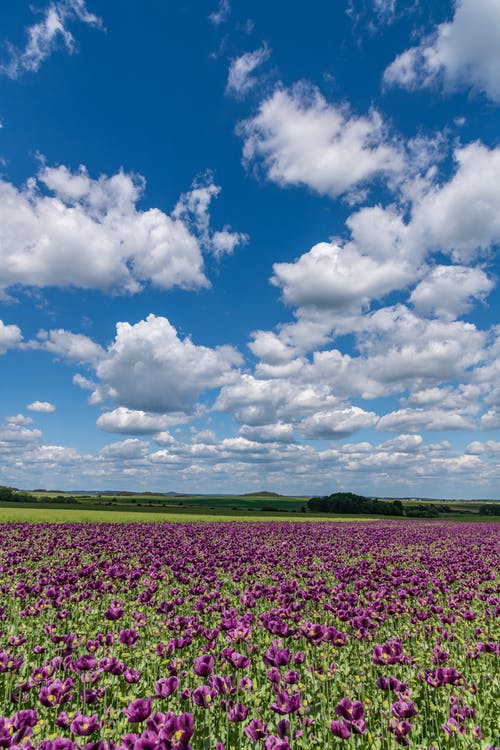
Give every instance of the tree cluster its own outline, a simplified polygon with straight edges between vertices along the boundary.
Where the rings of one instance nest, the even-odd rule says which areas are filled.
[[[439,516],[439,509],[433,504],[406,506],[399,500],[382,500],[375,498],[362,496],[349,492],[337,492],[330,495],[311,498],[308,502],[309,511],[318,512],[356,514],[381,515],[434,518]]]

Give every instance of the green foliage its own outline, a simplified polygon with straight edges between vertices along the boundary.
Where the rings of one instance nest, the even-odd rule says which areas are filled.
[[[404,506],[400,500],[383,500],[359,495],[349,492],[338,492],[327,496],[311,498],[308,504],[309,509],[314,512],[365,514],[381,516],[401,516],[427,518],[437,518],[441,509],[448,506],[440,506],[430,503]]]
[[[500,502],[493,504],[493,503],[481,505],[479,509],[479,513],[485,515],[500,516]]]
[[[387,515],[403,516],[403,506],[400,500],[392,501],[384,501],[359,495],[349,492],[338,492],[327,496],[311,498],[308,503],[309,510],[315,512]]]

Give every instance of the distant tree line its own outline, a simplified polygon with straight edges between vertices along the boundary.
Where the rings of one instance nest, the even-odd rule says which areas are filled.
[[[490,504],[484,504],[479,507],[479,513],[485,515],[490,515],[495,516],[500,515],[500,503]]]
[[[30,493],[23,492],[11,487],[0,486],[0,502],[26,503],[24,502],[46,504],[72,504],[97,500],[94,496],[83,496],[79,495],[78,497],[70,495],[44,496],[39,497]]]
[[[0,502],[10,501],[11,502],[24,502],[29,501],[33,502],[34,498],[30,495],[26,493],[22,493],[9,487],[4,486],[0,486]]]
[[[314,512],[324,512],[354,514],[401,516],[412,517],[437,518],[440,512],[445,512],[449,510],[448,506],[432,504],[405,505],[399,500],[380,500],[375,498],[362,496],[349,492],[337,492],[330,495],[311,498],[308,502],[308,509]]]

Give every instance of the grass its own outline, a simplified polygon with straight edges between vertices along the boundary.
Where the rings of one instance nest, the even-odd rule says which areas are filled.
[[[39,523],[44,522],[52,523],[95,522],[107,523],[112,522],[126,523],[139,522],[193,522],[236,521],[331,521],[376,520],[376,517],[345,516],[293,513],[275,513],[256,511],[251,514],[243,511],[233,511],[229,513],[221,511],[213,511],[204,513],[191,509],[180,511],[172,510],[156,511],[139,507],[135,510],[66,508],[15,507],[11,506],[7,507],[3,506],[0,510],[0,523],[19,522]]]
[[[198,508],[165,508],[159,511],[150,507],[115,506],[110,510],[109,506],[77,507],[58,506],[40,507],[39,503],[14,505],[5,503],[0,505],[0,523],[17,522],[38,523],[42,522],[59,523],[88,522],[118,523],[163,522],[180,523],[178,522],[273,521],[312,522],[331,521],[340,522],[388,520],[402,520],[401,517],[366,515],[344,515],[290,512],[268,512],[257,509],[250,513],[245,510],[210,509],[203,511]],[[475,522],[489,522],[500,521],[500,517],[450,514],[443,518],[431,520]],[[423,519],[407,519],[422,523]]]

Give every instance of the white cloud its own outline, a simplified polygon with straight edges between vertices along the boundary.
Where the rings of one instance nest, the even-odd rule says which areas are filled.
[[[231,61],[228,74],[228,79],[226,89],[226,93],[234,96],[238,98],[243,96],[255,86],[257,79],[252,74],[257,68],[269,59],[270,55],[270,51],[266,44],[252,52],[245,53]]]
[[[15,348],[21,343],[23,338],[20,329],[17,325],[7,324],[9,325],[4,324],[2,320],[0,320],[0,355],[5,353],[8,349]]]
[[[73,383],[84,390],[94,390],[97,384],[92,380],[78,373],[73,376],[72,381]]]
[[[69,447],[57,445],[42,445],[30,454],[30,460],[36,463],[48,464],[55,468],[62,467],[74,464],[79,465],[82,461],[83,457],[74,449]]]
[[[248,345],[253,354],[266,364],[275,365],[281,365],[287,363],[296,356],[298,352],[297,348],[291,346],[284,342],[282,336],[269,331],[257,331],[252,334],[252,340]]]
[[[33,341],[28,345],[33,348],[39,348],[62,357],[67,360],[85,364],[94,365],[100,360],[104,353],[103,348],[87,336],[82,334],[75,334],[69,331],[62,329],[53,329],[48,332],[41,330],[37,335],[38,341]],[[79,385],[82,381],[75,381]]]
[[[419,314],[427,315],[433,314],[444,320],[453,320],[459,315],[469,310],[474,299],[483,300],[492,289],[494,285],[482,269],[462,266],[444,266],[440,265],[431,269],[429,273],[415,288],[411,293],[410,300]]]
[[[497,0],[456,0],[453,20],[439,25],[431,35],[423,39],[418,46],[410,48],[398,56],[385,71],[384,80],[388,85],[399,85],[409,89],[414,89],[442,83],[447,90],[455,89],[459,87],[471,87],[476,90],[483,92],[494,102],[500,102],[500,7]]]
[[[245,244],[248,240],[248,235],[244,233],[231,232],[227,227],[222,230],[213,232],[211,239],[211,248],[213,253],[216,258],[220,258],[224,255],[231,255],[236,247],[241,244]]]
[[[28,410],[36,412],[50,414],[48,413],[53,413],[56,409],[55,405],[49,402],[43,401],[35,401],[25,406]]]
[[[181,196],[173,212],[172,216],[183,221],[199,239],[201,246],[219,257],[224,254],[232,254],[237,244],[243,244],[248,240],[248,236],[243,233],[231,232],[229,227],[225,227],[221,230],[213,232],[210,227],[210,218],[209,209],[212,200],[220,194],[220,187],[214,184],[209,171],[204,177],[194,183],[192,189]]]
[[[397,8],[398,0],[347,0],[347,6],[346,13],[350,16],[354,23],[364,29],[368,28],[369,32],[374,32],[377,28],[377,24],[391,24],[397,16]],[[406,13],[410,12],[409,9],[405,9]]]
[[[9,416],[5,417],[5,422],[7,425],[20,426],[24,427],[33,424],[33,419],[22,414],[16,414],[18,415]]]
[[[481,418],[481,428],[485,430],[493,430],[500,429],[500,408],[494,406],[487,411]]]
[[[146,184],[142,177],[119,172],[111,177],[103,175],[97,179],[91,178],[83,166],[75,173],[60,165],[56,168],[44,168],[20,190],[5,180],[0,180],[0,290],[14,285],[76,287],[119,293],[136,293],[147,283],[162,289],[179,288],[196,290],[210,285],[204,273],[202,249],[206,247],[217,255],[232,251],[235,245],[246,240],[246,235],[231,233],[227,227],[216,236],[214,248],[208,210],[210,200],[219,193],[219,188],[212,183],[197,187],[182,197],[173,213],[169,215],[157,208],[142,211],[136,207]],[[42,193],[42,186],[53,195]]]
[[[447,182],[438,184],[436,170],[431,170],[424,179],[418,178],[404,185],[410,205],[410,216],[406,219],[404,207],[393,205],[364,207],[351,214],[346,221],[350,238],[318,243],[293,262],[274,264],[271,282],[281,288],[284,302],[297,308],[296,315],[303,323],[315,321],[328,334],[328,326],[324,327],[325,315],[320,319],[317,313],[328,312],[332,327],[335,313],[335,330],[358,321],[345,316],[367,308],[372,300],[379,300],[392,291],[407,288],[422,279],[410,298],[419,312],[430,314],[449,320],[470,309],[477,299],[483,301],[494,285],[482,268],[470,268],[462,264],[472,262],[477,256],[486,255],[500,242],[500,222],[497,197],[500,193],[500,148],[490,149],[478,142],[457,149],[454,154],[457,168]],[[430,254],[438,251],[448,254],[456,265],[450,266],[439,265],[430,271],[425,261]]]
[[[147,441],[140,440],[136,438],[130,438],[125,440],[109,444],[100,449],[99,456],[107,460],[125,459],[127,460],[142,459],[148,453],[149,445]]]
[[[476,426],[475,421],[468,416],[438,408],[418,409],[403,409],[384,415],[377,424],[377,430],[389,432],[399,432],[403,431],[412,432],[418,432],[422,430],[439,431],[462,430],[473,430]]]
[[[183,415],[179,415],[178,419],[169,415],[153,414],[145,412],[141,410],[134,410],[123,407],[119,407],[109,412],[105,412],[98,418],[96,423],[98,428],[106,432],[125,434],[151,434],[156,433],[167,434],[162,432],[171,425],[183,420]]]
[[[366,372],[372,380],[389,385],[393,384],[400,389],[405,382],[410,388],[423,383],[431,384],[463,377],[469,369],[478,364],[483,357],[486,335],[472,324],[461,321],[448,322],[436,320],[425,320],[417,316],[402,304],[378,310],[366,319],[366,330],[358,336],[357,347],[366,358]]]
[[[214,11],[209,15],[209,19],[216,27],[223,23],[227,21],[231,11],[229,0],[220,0],[216,11]]]
[[[293,263],[274,263],[271,282],[282,289],[284,301],[288,304],[305,308],[311,307],[338,311],[358,308],[367,305],[371,299],[381,297],[395,289],[399,289],[407,285],[415,275],[415,270],[411,262],[397,258],[378,259],[367,253],[363,253],[352,243],[341,245],[335,242],[329,243],[323,242],[317,244]]]
[[[42,438],[42,434],[40,430],[36,429],[29,429],[23,424],[18,424],[6,421],[5,425],[0,426],[0,443],[3,449],[19,445],[31,444],[40,442]]]
[[[9,60],[0,66],[0,71],[14,79],[26,72],[36,72],[42,63],[46,59],[61,46],[65,47],[68,52],[73,53],[76,47],[75,40],[68,27],[74,22],[79,21],[87,25],[102,29],[102,20],[87,9],[85,0],[59,0],[50,3],[44,12],[43,19],[39,22],[27,28],[27,41],[24,49],[17,49],[9,44]]]
[[[477,455],[488,454],[494,457],[500,457],[500,442],[491,440],[483,442],[479,441],[473,441],[467,445],[464,451],[467,454]]]
[[[421,435],[417,434],[401,434],[390,440],[385,441],[382,445],[384,450],[399,453],[412,453],[419,450],[423,444],[423,439]]]
[[[456,150],[454,154],[457,170],[450,180],[444,184],[431,187],[412,209],[411,230],[415,238],[415,244],[419,241],[423,242],[428,249],[446,251],[456,262],[469,261],[479,253],[500,242],[500,217],[498,209],[498,196],[500,192],[500,147],[490,149],[478,141]]]
[[[378,416],[372,412],[367,412],[358,407],[349,405],[341,407],[331,410],[319,411],[306,419],[301,423],[301,428],[305,437],[315,439],[336,439],[346,437],[361,429],[372,427],[378,420]]]
[[[270,443],[277,442],[289,443],[294,442],[294,425],[278,422],[275,424],[252,427],[245,425],[240,429],[240,435],[245,438],[251,441],[256,442]]]
[[[481,390],[479,386],[469,383],[456,386],[437,386],[419,389],[411,393],[403,402],[412,406],[426,406],[437,407],[448,410],[466,412],[474,414],[479,410],[479,400],[481,396]]]
[[[124,322],[117,323],[115,339],[97,363],[96,374],[100,382],[95,392],[97,399],[110,397],[120,405],[129,409],[157,413],[182,412],[192,412],[197,398],[204,391],[234,381],[236,374],[234,367],[241,363],[241,356],[231,346],[220,346],[213,349],[196,345],[188,338],[180,339],[175,329],[166,318],[150,314],[147,318],[134,325]]]
[[[346,105],[329,104],[316,89],[300,84],[290,89],[277,89],[271,97],[262,102],[256,115],[238,126],[238,132],[244,139],[243,156],[247,165],[261,162],[268,179],[282,186],[305,185],[319,193],[336,197],[362,183],[381,175],[392,176],[403,168],[403,158],[398,147],[390,142],[381,116],[373,109],[368,116],[357,116],[351,113]]]

